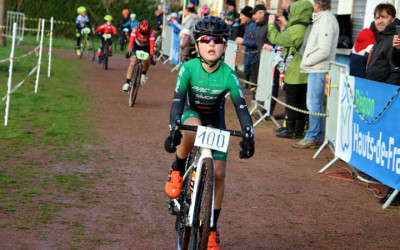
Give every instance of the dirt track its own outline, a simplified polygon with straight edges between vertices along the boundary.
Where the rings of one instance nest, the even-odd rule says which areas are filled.
[[[169,113],[177,72],[170,73],[173,65],[159,63],[150,69],[148,82],[140,91],[134,108],[128,107],[128,95],[121,92],[128,61],[119,54],[110,59],[109,70],[105,71],[97,63],[87,63],[83,69],[86,76],[80,80],[89,88],[93,112],[91,114],[97,122],[101,143],[86,146],[101,155],[80,168],[63,163],[66,170],[92,173],[103,172],[103,177],[88,194],[89,198],[95,201],[84,208],[75,207],[62,209],[51,223],[35,229],[27,230],[12,229],[7,231],[0,229],[0,249],[69,249],[76,236],[70,225],[64,225],[62,221],[79,221],[85,229],[79,246],[84,249],[173,249],[175,241],[174,224],[175,218],[167,213],[168,199],[164,192],[164,181],[173,157],[164,151],[163,142],[168,133]],[[373,194],[355,183],[325,177],[316,173],[334,156],[326,148],[316,161],[311,158],[315,151],[294,149],[290,146],[294,141],[275,138],[273,122],[267,121],[255,128],[256,152],[253,158],[244,161],[238,158],[238,138],[232,138],[228,163],[225,198],[219,222],[221,245],[223,249],[238,249],[339,248],[343,249],[366,248],[399,249],[398,224],[400,217],[398,209],[393,207],[384,213]],[[238,130],[239,126],[232,104],[227,101],[227,127]],[[63,203],[74,203],[79,198],[72,193],[61,197]],[[72,57],[72,52],[56,52],[59,56]]]

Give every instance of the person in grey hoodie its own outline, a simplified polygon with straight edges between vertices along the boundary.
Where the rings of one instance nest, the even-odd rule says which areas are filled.
[[[195,6],[191,2],[183,12],[183,17],[182,24],[180,24],[175,20],[173,20],[173,23],[181,30],[185,28],[190,30],[191,32],[191,40],[192,44],[196,43],[193,35],[193,29],[195,24],[198,19],[198,17],[195,11]]]

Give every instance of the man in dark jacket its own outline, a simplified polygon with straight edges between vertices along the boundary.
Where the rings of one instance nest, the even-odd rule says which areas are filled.
[[[373,46],[367,66],[367,73],[366,77],[367,79],[391,84],[400,85],[400,69],[395,65],[391,59],[394,52],[394,49],[392,45],[393,38],[396,33],[396,25],[400,25],[400,20],[396,18],[396,11],[394,6],[388,3],[384,3],[376,6],[374,13],[375,18],[374,23],[376,28],[375,35],[376,44]]]
[[[241,24],[245,26],[245,30],[243,38],[238,36],[236,39],[236,44],[245,46],[245,50],[246,54],[244,56],[244,72],[246,80],[250,81],[250,76],[252,82],[256,82],[256,78],[255,71],[258,72],[258,68],[251,66],[255,64],[258,66],[257,62],[259,61],[257,53],[256,30],[256,23],[251,19],[252,15],[250,12],[253,8],[248,5],[241,10],[240,15],[240,20]],[[247,83],[244,87],[248,87]]]

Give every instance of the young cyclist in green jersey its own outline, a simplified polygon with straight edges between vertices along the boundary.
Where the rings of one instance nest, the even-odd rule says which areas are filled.
[[[223,19],[215,16],[207,16],[196,22],[193,33],[196,40],[196,49],[198,53],[198,57],[183,64],[180,69],[175,89],[174,98],[170,115],[170,130],[176,119],[181,119],[183,124],[195,126],[199,125],[210,126],[221,129],[225,129],[225,111],[224,106],[226,93],[230,92],[231,98],[236,110],[243,131],[250,126],[251,130],[251,136],[240,143],[242,149],[239,154],[240,158],[250,158],[254,153],[254,139],[252,123],[238,79],[235,73],[221,58],[226,48],[226,42],[230,33],[230,29]],[[176,158],[168,174],[165,190],[169,197],[174,198],[179,196],[182,186],[182,177],[186,160],[194,145],[195,137],[195,132],[185,131],[172,136],[173,130],[165,142],[165,151],[172,153],[176,151]],[[208,249],[219,249],[219,240],[216,233],[216,227],[221,208],[225,185],[226,153],[215,151],[213,154],[215,162],[215,178],[214,221],[209,238]]]

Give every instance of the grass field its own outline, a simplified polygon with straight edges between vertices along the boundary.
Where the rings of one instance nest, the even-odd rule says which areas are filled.
[[[93,152],[83,148],[86,143],[93,142],[96,136],[96,132],[89,114],[90,110],[87,97],[88,92],[84,85],[77,80],[81,75],[79,69],[85,61],[63,59],[52,57],[52,73],[50,78],[47,77],[48,56],[43,56],[38,92],[34,94],[34,89],[36,73],[29,78],[25,83],[10,96],[10,106],[8,126],[4,126],[5,102],[0,103],[0,228],[9,228],[28,229],[37,227],[44,223],[48,223],[59,210],[66,209],[70,206],[59,201],[60,192],[76,192],[85,193],[81,190],[94,182],[99,176],[66,169],[58,169],[61,163],[69,162],[76,166],[84,164]],[[33,54],[25,58],[15,60],[12,81],[12,87],[26,77],[29,72],[37,63],[38,57]],[[0,75],[0,99],[6,95],[9,63],[0,64],[0,72],[8,72]],[[10,47],[0,47],[0,60],[9,57]],[[71,41],[65,40],[56,47],[67,49]],[[16,49],[15,56],[26,54],[26,50]],[[27,43],[22,46],[31,46],[35,44],[34,40],[26,39]]]

